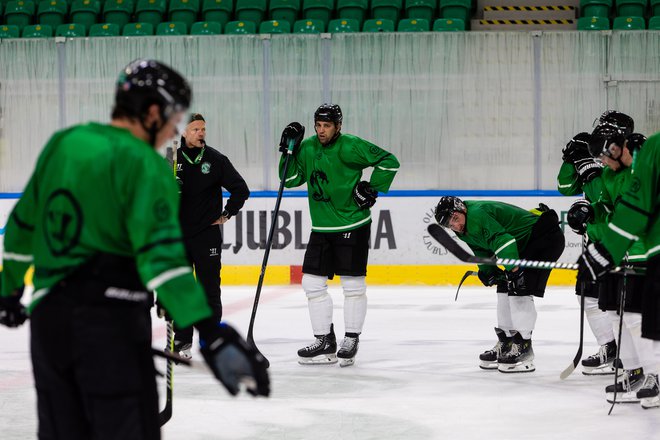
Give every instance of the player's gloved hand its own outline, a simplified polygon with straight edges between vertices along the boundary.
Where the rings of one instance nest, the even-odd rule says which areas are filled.
[[[595,282],[602,276],[607,273],[610,269],[614,267],[614,262],[611,256],[605,247],[600,243],[590,243],[577,261],[578,267],[578,272],[577,279],[581,282]]]
[[[575,169],[579,176],[582,183],[587,183],[597,177],[601,175],[603,167],[602,164],[591,157],[575,160],[574,165]]]
[[[164,319],[167,321],[172,321],[172,319],[166,310],[159,301],[157,297],[155,302],[157,315],[159,318]]]
[[[356,184],[353,191],[353,198],[358,206],[362,209],[370,208],[375,205],[378,194],[376,190],[372,188],[369,182],[365,181],[361,181]]]
[[[23,293],[23,288],[21,288],[9,297],[0,297],[0,324],[4,325],[11,328],[17,327],[23,324],[28,319],[26,309],[20,301]]]
[[[572,204],[567,213],[567,223],[576,234],[583,235],[586,233],[587,224],[593,222],[595,215],[594,210],[590,203],[586,199],[581,199]]]
[[[645,143],[647,138],[643,135],[639,133],[632,133],[626,138],[627,142],[626,146],[631,153],[635,150],[641,148],[644,143]]]
[[[292,153],[295,153],[304,137],[305,127],[298,122],[292,122],[284,128],[279,145],[279,151],[283,153],[288,153],[289,145],[290,141],[293,140],[294,144]]]
[[[562,160],[567,163],[574,164],[576,160],[588,158],[592,157],[588,149],[589,145],[590,134],[586,132],[581,132],[576,135],[570,140],[562,151]]]
[[[506,282],[507,280],[505,274],[503,270],[499,268],[495,268],[495,270],[489,272],[485,272],[481,270],[478,271],[478,277],[484,286],[489,287],[497,284],[501,282]]]
[[[511,294],[520,295],[524,295],[527,288],[525,281],[524,275],[525,271],[519,268],[517,270],[505,271],[505,273],[508,285],[508,289]]]
[[[215,375],[232,395],[237,395],[240,390],[240,385],[244,384],[248,392],[254,396],[268,396],[270,392],[270,382],[265,359],[260,353],[253,348],[230,326],[224,323],[217,323],[214,319],[210,318],[196,324],[200,334],[200,342],[201,352],[205,360]]]

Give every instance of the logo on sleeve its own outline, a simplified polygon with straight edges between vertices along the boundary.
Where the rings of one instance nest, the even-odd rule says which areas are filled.
[[[630,189],[631,192],[633,193],[637,193],[640,189],[641,187],[641,183],[639,177],[635,176],[634,176],[631,182]]]
[[[154,216],[158,221],[163,221],[167,220],[170,216],[171,211],[169,206],[167,202],[164,198],[160,198],[155,201],[153,206],[153,210]]]
[[[202,174],[209,174],[211,169],[211,164],[208,162],[203,162],[201,166],[201,170]]]
[[[78,202],[70,191],[65,189],[59,189],[50,194],[46,202],[43,219],[45,239],[47,245],[49,249],[54,256],[63,256],[68,254],[78,243],[81,235],[83,219],[82,210]]]

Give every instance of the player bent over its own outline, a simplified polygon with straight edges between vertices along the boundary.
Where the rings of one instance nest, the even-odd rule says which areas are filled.
[[[564,236],[559,226],[559,220],[556,212],[542,205],[543,211],[535,210],[531,212],[503,202],[487,201],[463,201],[457,197],[443,196],[435,208],[435,218],[438,224],[455,232],[458,238],[467,243],[476,256],[547,261],[557,261],[564,249]],[[498,339],[494,348],[480,355],[481,369],[498,369],[501,373],[523,373],[535,371],[534,356],[531,338],[537,317],[533,296],[543,297],[551,270],[525,269],[510,265],[504,266],[505,270],[492,265],[479,265],[479,278],[485,286],[497,285],[497,319],[498,325],[495,329]]]
[[[337,363],[337,357],[341,359],[341,366],[352,365],[358,350],[359,340],[367,312],[366,275],[371,225],[371,207],[375,204],[378,191],[387,192],[399,167],[399,162],[392,154],[356,136],[341,133],[343,116],[339,105],[325,104],[316,109],[314,117],[316,135],[303,140],[304,127],[297,123],[290,124],[283,131],[280,151],[286,153],[289,141],[293,140],[296,146],[284,179],[286,187],[295,187],[307,183],[312,229],[304,259],[302,285],[307,297],[312,327],[316,339],[312,344],[297,351],[300,364]],[[340,275],[344,296],[344,313],[345,335],[338,352],[333,326],[333,305],[326,282],[335,275]],[[374,168],[369,182],[362,180],[363,169]],[[281,175],[285,157],[279,162]]]
[[[213,372],[232,394],[238,393],[240,382],[248,378],[252,394],[269,395],[269,381],[264,362],[230,326],[216,323],[201,288],[196,284],[184,250],[178,216],[178,189],[168,164],[156,150],[176,134],[176,126],[192,99],[187,81],[171,68],[153,60],[137,60],[125,67],[118,79],[111,124],[87,123],[56,132],[42,151],[30,180],[7,221],[0,301],[0,323],[14,328],[26,320],[25,310],[20,302],[25,271],[34,264],[34,292],[30,309],[32,363],[37,394],[40,439],[160,439],[158,400],[152,351],[150,309],[153,303],[152,291],[157,290],[160,302],[178,325],[199,327],[202,354]]]

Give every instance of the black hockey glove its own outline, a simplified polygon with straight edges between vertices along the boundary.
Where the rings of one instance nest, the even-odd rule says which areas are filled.
[[[583,235],[586,233],[587,224],[593,222],[595,215],[594,210],[590,203],[586,200],[579,200],[572,204],[567,213],[567,222],[570,227],[576,234]]]
[[[590,158],[579,159],[574,162],[574,167],[580,178],[580,179],[584,185],[589,182],[595,178],[601,175],[603,166],[593,158],[589,157]]]
[[[356,184],[353,191],[353,198],[360,209],[365,209],[373,207],[375,204],[378,196],[378,192],[370,186],[370,183],[366,181],[361,181]]]
[[[632,154],[636,150],[640,149],[647,139],[646,136],[639,133],[631,133],[626,139],[627,141],[626,146],[631,153]]]
[[[289,146],[290,140],[294,142],[292,153],[295,154],[300,144],[304,137],[305,127],[298,122],[292,122],[284,128],[281,138],[279,146],[279,151],[285,154],[289,152]]]
[[[581,282],[595,282],[602,276],[607,273],[610,269],[614,267],[614,262],[610,254],[601,243],[591,243],[578,259],[577,264],[579,265],[577,279]]]
[[[570,140],[562,151],[562,160],[567,163],[574,164],[576,160],[578,160],[592,157],[589,151],[589,140],[591,136],[588,132],[583,132],[577,134]]]
[[[527,288],[525,281],[524,275],[525,271],[519,268],[515,271],[505,271],[508,287],[509,293],[515,295],[525,295]]]
[[[172,321],[172,319],[166,310],[159,301],[157,297],[156,299],[155,304],[158,318],[164,319],[167,321]]]
[[[489,287],[497,284],[501,282],[506,282],[507,280],[505,274],[503,270],[499,268],[495,268],[495,270],[491,272],[485,272],[481,270],[478,271],[478,277],[484,286]]]
[[[228,221],[232,216],[226,209],[222,211],[221,216],[221,217],[225,217]]]
[[[196,325],[200,333],[200,342],[201,352],[205,360],[215,375],[232,395],[237,395],[240,390],[240,385],[244,384],[248,392],[254,396],[268,396],[270,392],[270,382],[265,359],[261,354],[249,346],[247,342],[230,326],[224,323],[218,323],[210,317]]]
[[[4,325],[11,328],[17,327],[23,324],[28,319],[26,309],[20,301],[23,293],[23,287],[18,292],[18,293],[9,297],[0,297],[0,324]]]

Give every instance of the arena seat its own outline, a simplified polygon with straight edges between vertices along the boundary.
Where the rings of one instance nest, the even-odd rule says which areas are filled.
[[[111,37],[120,35],[120,29],[118,25],[114,23],[97,23],[90,26],[89,37]]]
[[[297,20],[300,8],[300,0],[271,0],[269,4],[269,15],[271,20],[284,21],[284,20],[290,23],[293,23]]]
[[[190,32],[191,35],[215,35],[222,34],[222,25],[217,22],[197,22],[192,25]]]
[[[91,30],[91,25],[96,24],[100,11],[100,4],[93,0],[76,0],[71,4],[70,15],[70,22],[80,24]]]
[[[400,20],[398,25],[397,32],[426,32],[430,31],[430,25],[428,20],[424,19],[404,19]]]
[[[260,34],[264,33],[268,34],[283,33],[291,33],[291,25],[289,21],[283,20],[271,20],[267,21],[264,21],[260,24],[259,31]]]
[[[80,37],[86,37],[86,29],[84,25],[77,24],[73,23],[60,24],[62,25],[57,26],[55,35],[59,37],[75,38]]]
[[[103,18],[104,22],[116,24],[121,29],[131,21],[131,17],[134,9],[134,5],[132,1],[128,0],[107,0],[104,5],[103,12]]]
[[[294,33],[320,33],[325,32],[325,24],[322,20],[316,19],[303,19],[295,22],[294,27]]]
[[[178,35],[187,35],[188,33],[187,25],[183,22],[161,22],[157,27],[156,31],[156,35],[166,35],[168,36],[173,35],[177,36]]]
[[[383,19],[379,18],[375,19],[366,20],[363,27],[363,32],[394,32],[395,30],[394,21],[387,19]]]
[[[25,38],[48,38],[53,37],[54,31],[52,27],[48,25],[42,25],[36,24],[38,25],[28,25],[23,28],[22,37]]]
[[[230,21],[225,28],[225,34],[256,34],[256,23],[249,21]]]
[[[150,23],[143,23],[139,22],[137,23],[129,23],[124,26],[122,30],[122,36],[150,36],[154,34],[154,26]]]
[[[328,27],[327,32],[332,33],[353,33],[360,32],[360,21],[353,19],[346,19],[343,18],[339,19],[331,20]]]

